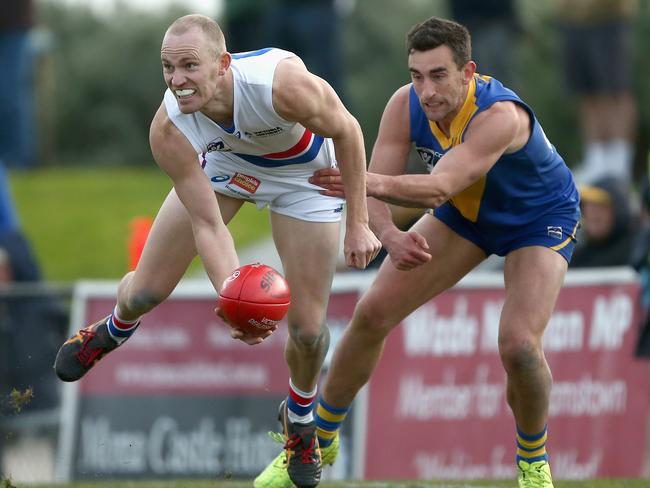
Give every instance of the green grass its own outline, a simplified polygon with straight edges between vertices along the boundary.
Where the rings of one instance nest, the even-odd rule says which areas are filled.
[[[70,282],[79,279],[118,279],[127,271],[128,261],[127,243],[130,219],[140,216],[154,216],[172,185],[168,177],[158,168],[71,168],[67,167],[10,173],[10,184],[23,229],[30,240],[47,280],[58,282]],[[246,203],[230,225],[236,245],[241,247],[271,233],[267,211],[260,212],[252,205]],[[190,271],[199,269],[200,264],[196,259]]]
[[[453,481],[400,481],[378,482],[359,482],[355,481],[337,482],[323,482],[318,486],[324,488],[427,488],[431,487],[444,488],[516,488],[516,480],[502,481],[469,481],[465,482]],[[65,485],[39,485],[39,488],[168,488],[242,488],[251,486],[251,482],[234,482],[214,480],[212,481],[176,481],[154,482],[107,482],[77,483]],[[647,488],[649,484],[648,480],[635,480],[618,479],[612,480],[562,481],[554,481],[555,488]]]

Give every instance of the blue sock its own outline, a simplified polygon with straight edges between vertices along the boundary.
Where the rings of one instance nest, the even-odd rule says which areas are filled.
[[[518,466],[520,460],[530,463],[541,461],[548,461],[548,455],[545,448],[545,445],[547,437],[547,429],[546,425],[541,432],[532,435],[526,434],[517,426],[517,449],[516,462]]]
[[[339,431],[344,420],[351,406],[340,408],[336,408],[327,404],[321,396],[316,409],[316,419],[317,433],[320,447],[324,448],[331,445]]]

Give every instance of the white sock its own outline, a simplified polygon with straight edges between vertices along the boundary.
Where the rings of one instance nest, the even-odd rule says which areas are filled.
[[[295,386],[290,377],[289,381],[290,389],[290,394],[287,400],[287,413],[289,421],[293,423],[300,423],[304,424],[312,422],[314,420],[313,413],[314,403],[316,398],[317,388],[310,392],[305,392],[299,389]]]
[[[112,315],[108,318],[107,325],[110,336],[119,344],[120,344],[130,337],[137,327],[139,326],[140,320],[139,318],[132,321],[127,321],[120,318],[117,314],[117,306],[116,306]],[[115,321],[119,322],[119,328]]]

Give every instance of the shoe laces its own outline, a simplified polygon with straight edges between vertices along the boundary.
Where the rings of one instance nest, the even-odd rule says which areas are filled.
[[[300,445],[302,440],[299,434],[296,433],[287,439],[283,434],[277,432],[269,431],[268,434],[273,441],[283,444],[286,451],[288,449],[296,452],[300,451],[300,456],[302,464],[312,464],[315,456],[315,440],[312,436],[308,447],[300,449],[293,449]],[[286,455],[283,458],[283,463],[286,464],[288,459]]]
[[[547,486],[547,483],[551,483],[552,481],[549,475],[543,469],[544,463],[537,463],[522,467],[520,464],[522,487],[525,488],[537,488],[543,486]]]
[[[83,340],[80,350],[77,352],[76,356],[84,367],[88,367],[90,365],[104,352],[104,348],[99,347],[92,349],[88,347],[90,342],[96,335],[96,331],[87,328],[79,330],[79,334],[82,336]]]
[[[305,446],[302,437],[297,433],[293,433],[287,440],[284,447],[286,449],[298,453],[302,464],[311,464],[314,462],[315,454],[315,441],[314,437],[311,437],[307,446]]]

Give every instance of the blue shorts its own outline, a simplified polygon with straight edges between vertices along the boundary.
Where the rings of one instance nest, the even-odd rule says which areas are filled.
[[[540,246],[547,247],[559,253],[569,264],[576,241],[575,235],[579,225],[580,213],[578,209],[570,212],[565,211],[549,212],[532,223],[514,227],[504,226],[480,226],[462,216],[454,206],[447,202],[433,211],[433,215],[462,237],[477,245],[488,255],[493,254],[504,256],[517,249],[530,246]]]

